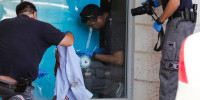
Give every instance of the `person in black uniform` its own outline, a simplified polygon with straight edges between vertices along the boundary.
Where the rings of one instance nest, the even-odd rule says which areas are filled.
[[[82,22],[86,24],[89,28],[94,28],[92,29],[100,30],[100,49],[96,51],[102,51],[105,53],[99,52],[91,52],[81,51],[76,53],[79,55],[88,55],[93,59],[90,69],[92,75],[90,76],[84,76],[84,77],[86,88],[90,89],[95,92],[99,93],[101,96],[99,97],[112,97],[116,98],[118,97],[122,97],[123,94],[124,82],[125,75],[124,70],[125,72],[124,63],[124,53],[125,23],[125,19],[120,13],[107,11],[107,12],[102,11],[101,8],[96,5],[92,4],[88,4],[90,5],[85,6],[80,14]]]
[[[51,25],[47,23],[37,20],[36,14],[37,12],[36,7],[32,3],[28,2],[21,2],[16,8],[17,17],[13,18],[5,19],[0,22],[0,78],[0,96],[4,100],[8,100],[12,99],[17,98],[28,100],[34,100],[33,95],[30,93],[33,89],[31,83],[37,78],[39,65],[43,55],[47,48],[53,45],[57,45],[68,46],[72,45],[74,42],[74,37],[72,33],[68,31],[66,35]]]
[[[159,79],[160,77],[160,84],[159,99],[162,100],[175,100],[177,90],[178,80],[178,73],[179,53],[181,44],[185,38],[189,35],[193,33],[195,27],[196,19],[196,14],[195,10],[193,6],[192,0],[154,0],[154,5],[162,5],[164,11],[163,12],[160,17],[156,20],[154,24],[154,28],[159,32],[161,31],[161,28],[164,21],[168,19],[167,25],[166,26],[164,42],[162,52],[162,56],[160,66]],[[158,4],[155,3],[157,2]]]

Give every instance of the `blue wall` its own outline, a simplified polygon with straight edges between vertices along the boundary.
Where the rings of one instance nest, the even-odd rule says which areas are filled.
[[[37,14],[38,20],[39,20],[50,23],[51,24],[59,29],[64,32],[69,30],[70,31],[74,34],[75,38],[75,42],[74,44],[75,50],[81,50],[85,51],[86,49],[86,45],[88,40],[89,30],[87,26],[85,24],[81,23],[80,17],[79,15],[83,7],[88,4],[95,4],[100,5],[100,0],[34,0],[34,2],[33,2],[36,6],[38,11]],[[49,72],[49,74],[43,78],[39,79],[38,79],[32,84],[35,86],[35,90],[33,92],[34,95],[36,100],[48,98],[50,99],[53,97],[54,91],[55,78],[54,74],[55,56],[55,46],[51,46],[46,52],[40,64],[40,68],[48,72]],[[15,12],[15,8],[18,3],[19,5],[19,0],[2,0],[4,1],[0,1],[0,19],[3,18],[7,18],[14,17],[16,16]],[[93,30],[92,37],[90,41],[90,45],[88,49],[88,51],[92,51],[94,48],[99,46],[99,32],[95,30]]]

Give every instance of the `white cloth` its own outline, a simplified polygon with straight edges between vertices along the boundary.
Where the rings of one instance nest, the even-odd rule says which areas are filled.
[[[68,100],[89,100],[93,95],[92,93],[88,91],[85,87],[82,73],[80,65],[80,59],[76,53],[73,46],[68,47],[58,46],[57,47],[59,55],[60,65],[60,66],[57,70],[56,80],[54,94],[57,95],[57,100],[64,100],[66,96],[70,99]]]

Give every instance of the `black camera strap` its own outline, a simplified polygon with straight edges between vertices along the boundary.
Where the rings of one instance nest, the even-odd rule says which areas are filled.
[[[155,44],[155,46],[154,46],[154,51],[160,52],[159,51],[161,51],[163,47],[164,44],[165,34],[164,33],[163,27],[161,28],[161,31],[158,33],[158,40],[157,40],[157,43]],[[159,18],[155,12],[155,11],[152,11],[155,16],[155,17],[152,15],[151,16],[154,21],[156,21],[156,18]],[[158,47],[158,42],[160,40],[160,46]],[[157,17],[155,18],[155,17]]]
[[[154,47],[154,51],[157,51],[158,52],[162,50],[164,43],[165,36],[163,28],[161,28],[161,30],[158,34],[158,39],[156,45]],[[160,46],[158,48],[158,42],[160,38]]]

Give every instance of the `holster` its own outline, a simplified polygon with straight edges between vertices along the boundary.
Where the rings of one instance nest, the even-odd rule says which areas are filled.
[[[197,18],[197,4],[193,4],[193,9],[184,8],[186,9],[185,10],[184,13],[185,11],[184,16],[186,21],[189,21],[196,22]]]
[[[32,80],[31,78],[20,78],[17,83],[16,86],[15,92],[19,92],[22,93],[26,90],[27,86],[31,86]]]

